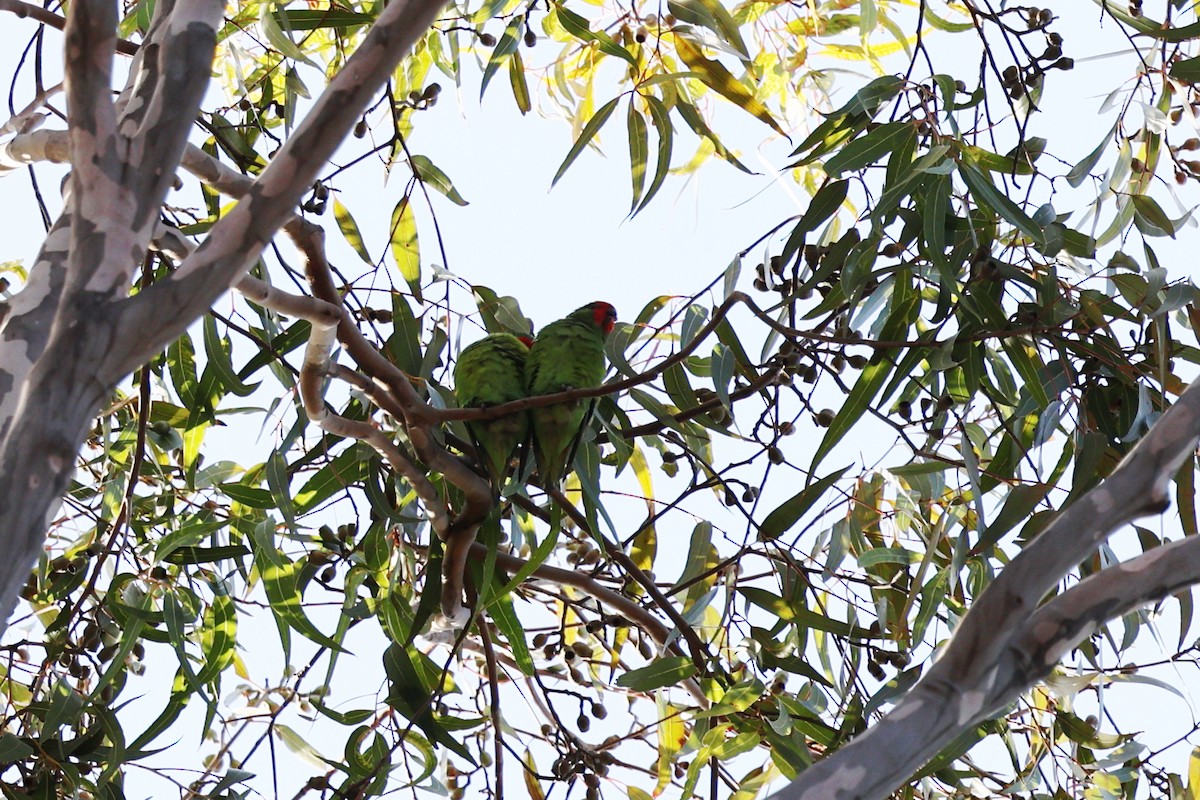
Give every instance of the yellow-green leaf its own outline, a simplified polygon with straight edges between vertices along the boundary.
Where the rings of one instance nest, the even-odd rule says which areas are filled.
[[[514,98],[523,116],[531,110],[531,100],[522,59],[519,50],[513,52],[508,63],[510,82]]]
[[[341,202],[339,198],[335,195],[333,199],[333,207],[335,219],[345,239],[365,263],[372,266],[373,262],[366,248],[365,243],[356,222],[348,210]]]
[[[769,126],[781,135],[786,135],[765,106],[719,62],[705,57],[698,47],[682,36],[676,34],[674,38],[677,53],[692,70],[700,74],[703,82],[721,95]]]
[[[646,691],[675,685],[695,674],[696,670],[695,663],[689,658],[681,656],[670,656],[657,659],[647,667],[631,670],[618,677],[615,683],[619,686],[637,691]]]
[[[408,197],[404,197],[396,206],[392,214],[390,244],[392,255],[403,278],[416,292],[420,276],[420,258],[418,238],[415,218]]]
[[[551,185],[555,185],[570,166],[613,113],[620,98],[618,97],[612,99],[598,110],[586,124],[553,178]]]
[[[448,176],[427,157],[423,155],[413,155],[410,160],[411,167],[418,178],[424,183],[449,199],[457,205],[464,206],[469,204],[456,189]]]

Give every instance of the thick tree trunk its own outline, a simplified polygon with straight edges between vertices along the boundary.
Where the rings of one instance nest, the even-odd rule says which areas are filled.
[[[76,456],[94,417],[117,383],[175,339],[247,270],[293,212],[298,201],[399,62],[428,29],[444,0],[393,0],[302,123],[234,210],[216,224],[200,247],[167,279],[132,297],[128,288],[154,233],[161,204],[185,153],[187,137],[207,86],[223,3],[218,0],[158,1],[152,26],[134,61],[129,85],[115,104],[110,96],[111,61],[118,44],[115,34],[116,4],[107,0],[80,0],[71,4],[66,29],[66,79],[73,169],[67,208],[51,230],[26,287],[11,303],[0,305],[0,532],[6,555],[0,562],[0,634],[44,542],[48,521],[74,473]]]

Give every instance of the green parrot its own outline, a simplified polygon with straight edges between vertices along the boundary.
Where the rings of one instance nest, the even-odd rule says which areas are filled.
[[[530,397],[574,389],[600,386],[605,372],[604,340],[613,328],[617,315],[615,308],[607,302],[595,301],[544,327],[535,340],[525,364],[527,390]],[[535,408],[530,411],[536,461],[544,487],[556,486],[569,470],[574,443],[591,406],[590,401],[578,400]]]
[[[462,350],[455,365],[455,390],[460,407],[486,407],[500,404],[526,397],[524,370],[531,341],[528,337],[519,337],[509,333],[496,333],[472,344]],[[466,423],[490,481],[498,493],[508,473],[509,463],[515,450],[528,439],[529,419],[525,412],[492,419]]]

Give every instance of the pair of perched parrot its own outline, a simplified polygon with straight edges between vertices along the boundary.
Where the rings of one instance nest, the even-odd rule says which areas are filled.
[[[507,333],[492,334],[462,350],[455,367],[455,389],[460,407],[488,407],[528,397],[599,386],[605,373],[604,342],[618,317],[613,305],[599,300],[578,309],[563,319],[547,324],[533,341]],[[513,454],[532,434],[537,468],[544,487],[556,486],[570,469],[568,462],[590,403],[578,400],[541,407],[493,419],[467,423],[492,486],[498,492],[506,479]]]

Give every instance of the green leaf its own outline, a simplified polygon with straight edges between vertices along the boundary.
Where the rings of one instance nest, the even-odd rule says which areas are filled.
[[[190,335],[185,333],[173,342],[167,350],[167,364],[173,385],[183,406],[194,412],[199,403],[197,392],[199,384],[196,369],[193,343]]]
[[[732,152],[728,150],[706,123],[703,118],[695,107],[681,98],[677,98],[674,106],[696,135],[705,138],[713,145],[715,152],[728,162],[746,174],[756,174],[744,165]]]
[[[427,656],[414,648],[391,644],[384,653],[383,660],[389,686],[386,703],[417,724],[431,740],[448,748],[471,764],[475,763],[470,753],[437,720],[431,712],[431,705],[434,700],[434,688],[441,685],[441,670]]]
[[[616,97],[609,101],[597,111],[584,127],[576,141],[572,146],[566,157],[558,169],[551,183],[553,187],[583,150],[595,136],[612,114],[615,109],[620,98]]]
[[[822,478],[806,487],[772,511],[759,527],[759,535],[761,539],[768,540],[776,538],[791,528],[833,484],[841,478],[849,468],[848,466]]]
[[[678,20],[708,28],[727,44],[736,50],[743,62],[748,62],[749,51],[741,35],[738,24],[723,4],[715,0],[668,0],[668,9]]]
[[[392,297],[393,331],[384,344],[385,353],[393,363],[410,375],[419,374],[423,353],[420,344],[421,323],[415,316],[406,298],[398,292],[393,292]]]
[[[281,27],[279,19],[270,11],[275,3],[262,3],[259,22],[269,44],[282,55],[286,58],[301,62],[315,68],[320,69],[319,65],[304,54],[296,44],[286,35]]]
[[[1044,231],[1024,211],[1005,194],[996,189],[989,178],[965,160],[959,163],[959,173],[970,189],[976,201],[984,203],[1003,218],[1031,239],[1036,246],[1044,245]]]
[[[647,691],[676,685],[696,674],[696,665],[690,658],[679,656],[671,656],[657,659],[647,667],[631,670],[619,676],[615,681],[618,686],[636,691]]]
[[[1043,150],[1046,143],[1044,139],[1031,139],[1026,141],[1025,146],[1014,155],[1000,155],[973,145],[962,145],[962,152],[969,157],[972,163],[985,170],[1006,175],[1030,175],[1036,172],[1033,163]]]
[[[270,491],[256,487],[238,483],[226,483],[219,486],[221,492],[245,506],[256,509],[265,510],[274,508],[274,500]]]
[[[944,291],[948,291],[955,284],[955,278],[945,252],[947,246],[946,235],[946,222],[950,209],[952,181],[949,175],[932,175],[925,183],[926,191],[922,193],[925,205],[922,223],[926,247],[931,260],[938,271]]]
[[[411,157],[410,164],[417,177],[424,183],[446,197],[459,206],[465,206],[469,204],[456,189],[447,175],[435,165],[431,161],[427,156],[417,154]]]
[[[179,565],[195,565],[237,558],[249,554],[249,550],[241,545],[223,545],[212,547],[185,546],[177,548],[164,557],[161,561]]]
[[[205,314],[203,337],[209,367],[213,369],[217,381],[223,389],[240,397],[250,396],[257,388],[258,384],[248,385],[242,382],[233,367],[228,348],[229,344],[218,335],[215,318],[210,314]]]
[[[853,138],[866,128],[877,111],[900,92],[906,84],[901,77],[888,75],[875,79],[859,90],[851,100],[829,116],[792,152],[793,156],[808,152],[797,164],[802,165],[820,158]]]
[[[1137,221],[1147,224],[1139,224],[1139,230],[1148,235],[1159,235],[1166,234],[1175,238],[1175,224],[1151,196],[1140,194],[1136,194],[1131,197]]]
[[[374,262],[368,252],[360,230],[354,218],[340,200],[337,194],[333,196],[333,209],[336,222],[345,239],[365,263],[373,266]]]
[[[374,14],[355,12],[331,8],[320,10],[293,10],[275,11],[273,16],[292,31],[314,30],[323,28],[342,29],[371,24],[375,18]]]
[[[825,631],[840,636],[852,637],[865,640],[878,637],[871,630],[859,627],[849,623],[835,620],[823,614],[819,614],[801,606],[793,606],[781,598],[764,589],[749,587],[738,587],[737,592],[746,597],[749,601],[773,614],[782,621],[791,622],[804,627]]]
[[[204,694],[197,680],[186,650],[187,637],[184,631],[184,626],[191,623],[194,617],[194,611],[191,615],[186,611],[175,593],[166,592],[162,601],[163,614],[171,645],[175,651],[179,662],[179,668],[190,686],[199,692],[202,698],[208,703],[208,699]]]
[[[296,521],[296,511],[292,498],[287,463],[282,453],[278,449],[273,451],[265,466],[267,480],[275,505],[281,513],[289,530],[294,536],[297,532]]]
[[[50,694],[50,700],[42,726],[42,732],[43,740],[55,737],[59,728],[64,725],[73,725],[77,723],[85,705],[84,698],[71,686],[64,680],[58,680],[53,683]]]
[[[627,50],[615,41],[605,31],[592,31],[586,19],[562,5],[558,5],[555,9],[555,14],[567,32],[578,39],[588,42],[596,42],[602,52],[623,59],[636,69],[640,68],[636,58]]]
[[[276,358],[291,352],[306,343],[311,332],[311,323],[306,320],[298,320],[281,333],[270,340],[269,348],[265,348],[251,358],[238,374],[240,379],[245,380],[263,367],[273,362]]]
[[[0,735],[0,763],[9,764],[25,760],[36,752],[33,747],[11,732],[5,732]]]
[[[274,524],[268,518],[255,526],[252,537],[255,564],[261,577],[273,615],[287,628],[295,630],[319,645],[338,652],[346,652],[343,648],[319,630],[304,613],[297,580],[301,563],[288,560],[274,545]],[[281,640],[284,645],[286,659],[289,648],[285,630],[281,629]]]
[[[373,452],[360,446],[352,446],[344,451],[310,477],[294,496],[294,511],[299,514],[307,513],[335,494],[361,484],[368,475]]]
[[[1170,77],[1184,83],[1194,84],[1200,82],[1200,57],[1194,57],[1177,61],[1169,67],[1169,73]]]
[[[895,366],[888,353],[877,351],[862,371],[842,406],[837,412],[813,458],[812,465],[813,471],[838,442],[853,428],[881,388]],[[907,269],[897,271],[887,320],[879,334],[879,339],[885,341],[895,341],[904,339],[920,305],[920,299],[911,286],[911,275]]]
[[[485,68],[481,82],[480,99],[481,101],[488,85],[500,67],[509,60],[512,55],[517,52],[524,24],[524,18],[518,15],[510,21],[493,51]]]
[[[981,534],[979,540],[972,549],[973,554],[987,553],[989,549],[999,541],[1003,535],[1017,525],[1027,520],[1053,487],[1043,483],[1016,485],[1009,493],[1000,512]]]
[[[856,171],[876,162],[893,151],[905,140],[915,137],[916,131],[912,124],[907,122],[890,122],[879,126],[865,135],[850,142],[824,163],[824,168],[829,177],[836,177],[846,171]]]
[[[526,641],[527,636],[514,609],[511,592],[487,606],[492,619],[508,641],[513,657],[523,674],[530,676],[534,674],[535,668],[533,660]]]
[[[673,127],[669,117],[669,112],[665,105],[657,97],[647,94],[644,98],[650,108],[651,118],[658,136],[657,156],[655,173],[650,185],[638,209],[639,212],[646,207],[659,190],[670,170],[670,164],[673,142]]]
[[[222,591],[215,595],[212,603],[205,612],[201,624],[200,639],[205,663],[195,677],[202,686],[214,682],[233,662],[235,654],[237,627],[237,618],[236,609],[232,600],[227,594]]]
[[[631,97],[627,115],[627,123],[631,170],[632,200],[629,213],[633,214],[637,209],[643,192],[647,167],[648,143],[648,136],[646,123],[641,113],[636,110],[634,97]]]
[[[799,251],[808,233],[815,231],[817,227],[836,214],[846,199],[849,184],[848,180],[827,181],[816,193],[790,235],[781,254],[784,263],[788,264]]]
[[[402,276],[414,292],[419,298],[420,262],[420,254],[416,223],[409,197],[407,196],[400,200],[392,212],[390,245],[391,251]]]

